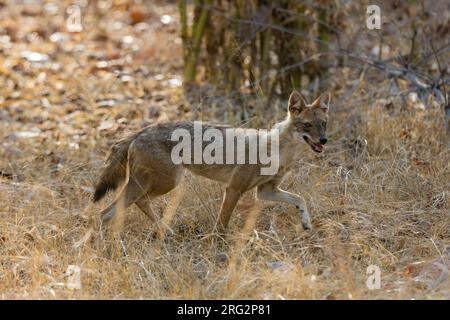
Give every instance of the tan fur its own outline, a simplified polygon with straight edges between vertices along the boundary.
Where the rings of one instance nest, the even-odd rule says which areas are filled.
[[[286,174],[301,156],[299,144],[307,142],[315,152],[322,152],[322,145],[326,142],[325,133],[329,100],[327,104],[323,103],[320,97],[309,106],[299,92],[295,91],[289,97],[287,118],[275,126],[279,131],[280,150],[279,148],[280,166],[278,172],[270,176],[260,174],[261,165],[257,164],[186,164],[175,165],[171,158],[171,150],[176,143],[170,140],[172,131],[179,128],[183,128],[193,132],[193,123],[188,121],[169,123],[163,123],[151,126],[118,143],[113,147],[106,166],[97,183],[94,201],[100,200],[107,191],[117,188],[118,183],[126,178],[126,164],[129,170],[129,176],[126,185],[117,199],[123,196],[126,208],[135,202],[149,217],[153,217],[146,207],[146,200],[165,194],[176,187],[185,168],[193,173],[225,184],[226,188],[219,218],[218,228],[220,232],[224,232],[227,226],[233,211],[239,199],[243,193],[257,186],[257,195],[259,199],[283,202],[295,205],[300,211],[303,227],[307,229],[311,228],[311,220],[304,200],[301,196],[282,190],[278,187]],[[109,221],[116,213],[116,200],[102,212],[104,222]],[[204,129],[211,128],[226,130],[225,126],[210,124],[203,124]]]

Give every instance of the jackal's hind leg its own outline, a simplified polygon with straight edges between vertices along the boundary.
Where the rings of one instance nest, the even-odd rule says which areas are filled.
[[[155,197],[151,197],[147,195],[148,196],[143,196],[142,198],[135,202],[136,206],[154,223],[159,227],[162,225],[163,228],[172,235],[174,235],[174,231],[156,214],[155,213],[151,207],[148,202]]]
[[[156,222],[158,218],[157,216],[148,203],[151,200],[147,197],[145,196],[135,202],[136,205],[152,222]]]
[[[147,174],[143,173],[138,176],[134,175],[130,175],[129,181],[126,185],[122,190],[120,194],[112,204],[101,213],[103,223],[109,222],[114,217],[117,212],[117,207],[120,201],[123,201],[123,209],[125,209],[140,199],[147,191],[149,187],[149,178]]]

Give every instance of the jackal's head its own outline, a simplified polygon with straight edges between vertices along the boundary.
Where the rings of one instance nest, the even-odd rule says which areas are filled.
[[[293,137],[296,139],[302,139],[316,152],[321,153],[323,150],[323,145],[327,143],[326,129],[328,118],[328,111],[330,99],[330,95],[329,95],[326,103],[322,101],[322,97],[320,95],[312,104],[307,104],[303,96],[298,92],[294,90],[289,97],[288,110],[292,123],[291,130],[293,130]]]

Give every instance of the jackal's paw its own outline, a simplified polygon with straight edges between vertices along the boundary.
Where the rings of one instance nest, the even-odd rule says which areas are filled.
[[[221,238],[225,239],[227,234],[227,229],[224,227],[219,223],[216,225],[216,229],[217,235],[220,239]]]
[[[306,210],[305,212],[301,212],[302,218],[302,225],[304,230],[311,230],[312,228],[311,219],[308,212]]]
[[[162,222],[161,225],[163,226],[161,226],[165,231],[167,235],[174,236],[175,234],[174,230],[169,226],[166,223]]]
[[[174,230],[171,228],[165,223],[161,221],[158,222],[152,226],[153,231],[155,234],[154,236],[157,238],[173,237],[175,234]]]

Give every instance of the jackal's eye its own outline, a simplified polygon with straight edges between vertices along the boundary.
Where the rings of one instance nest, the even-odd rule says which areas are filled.
[[[310,130],[312,126],[310,123],[304,123],[303,126],[304,130]]]
[[[322,120],[321,124],[323,128],[325,128],[327,124],[327,122],[323,121]]]

